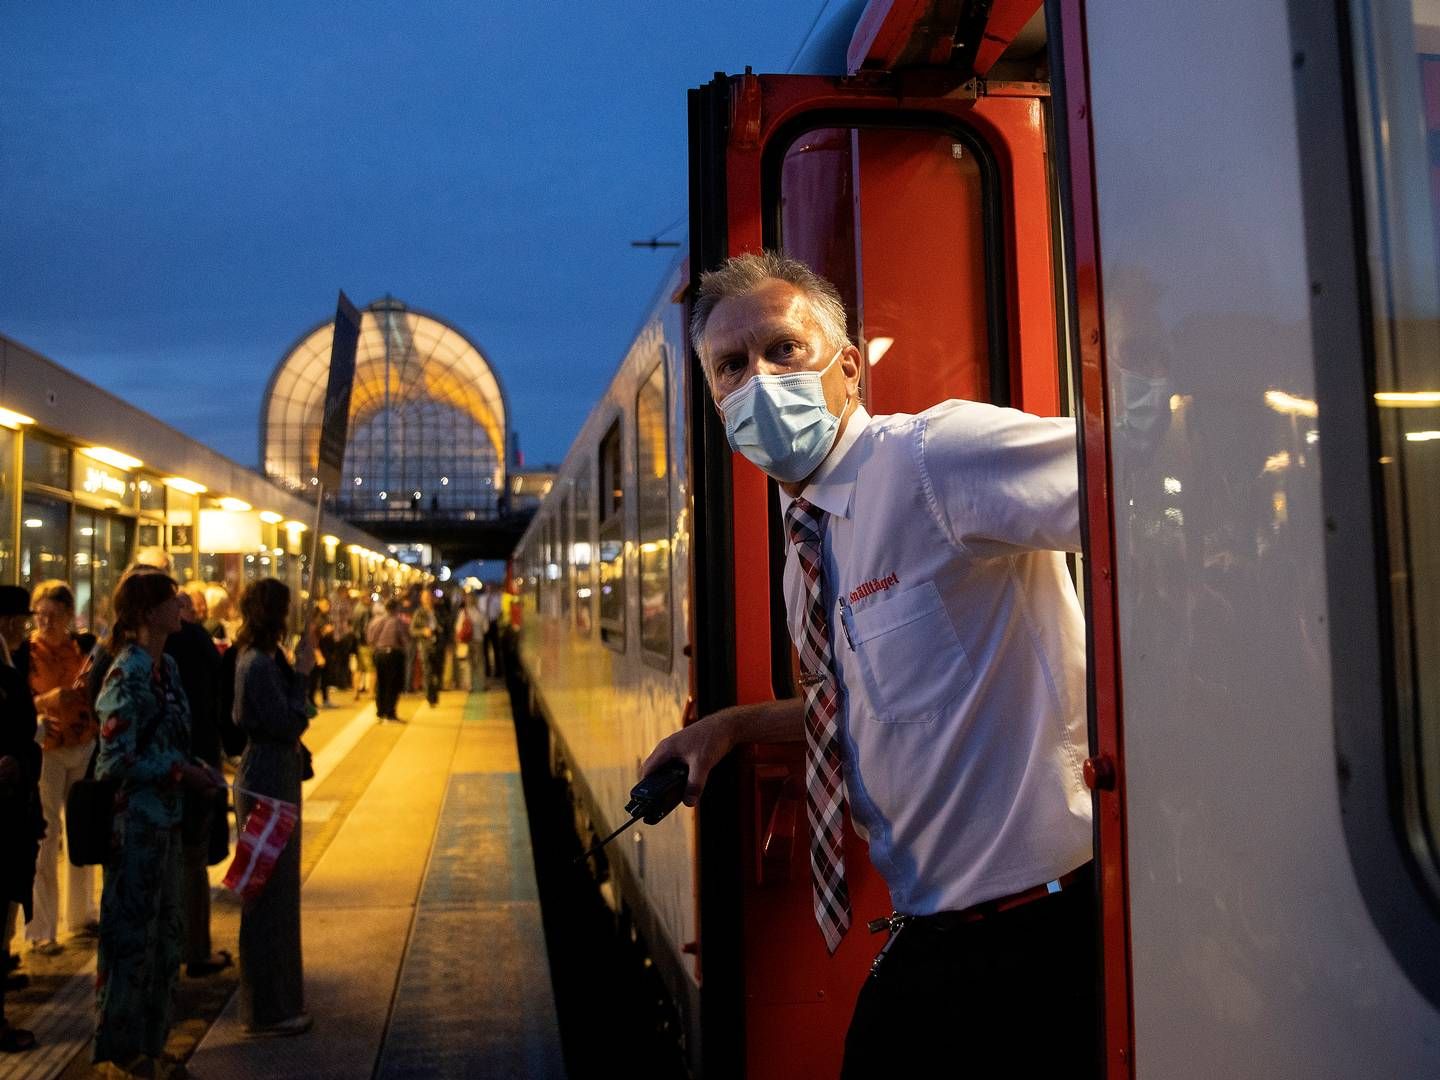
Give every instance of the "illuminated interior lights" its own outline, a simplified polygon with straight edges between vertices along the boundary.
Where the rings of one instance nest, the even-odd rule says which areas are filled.
[[[232,512],[245,512],[252,510],[252,505],[245,500],[234,497],[227,497],[219,498],[218,503],[221,509]]]
[[[193,495],[203,494],[208,490],[206,486],[195,481],[180,476],[172,476],[163,478],[163,483],[169,487]]]
[[[1424,442],[1440,440],[1440,430],[1429,430],[1425,431],[1411,432],[1406,434],[1407,441],[1416,442]]]
[[[280,524],[283,520],[283,515],[272,511],[260,511],[258,515],[261,521],[270,524]]]
[[[337,546],[339,542],[339,538],[332,534],[324,534],[321,538],[323,544],[331,548]]]
[[[301,533],[307,530],[308,526],[304,523],[297,520],[285,520],[283,524],[288,533]]]
[[[1288,451],[1282,451],[1268,457],[1264,467],[1264,472],[1269,473],[1281,471],[1290,467],[1291,463],[1291,456]]]
[[[1318,415],[1318,407],[1315,401],[1296,396],[1283,391],[1273,389],[1265,391],[1264,400],[1268,407],[1281,414],[1295,416],[1303,416],[1313,418]]]
[[[81,453],[93,459],[123,470],[135,469],[143,465],[143,461],[125,453],[103,446],[81,448]]]
[[[24,521],[24,526],[28,528],[38,528],[43,527],[44,523],[43,520],[35,518],[31,518]]]
[[[875,367],[894,345],[894,337],[878,336],[867,340],[867,358],[869,366]]]
[[[36,423],[34,419],[26,415],[0,406],[0,426],[15,430],[22,426]]]
[[[1440,406],[1440,391],[1416,391],[1414,392],[1375,392],[1374,397],[1377,404],[1383,407],[1398,408],[1419,408]]]

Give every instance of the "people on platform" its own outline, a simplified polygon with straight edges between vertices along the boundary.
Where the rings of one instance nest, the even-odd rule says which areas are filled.
[[[783,588],[804,698],[749,702],[716,711],[663,740],[641,768],[646,772],[675,757],[689,765],[688,803],[694,804],[712,767],[741,741],[806,740],[814,912],[827,949],[837,949],[851,921],[843,836],[847,807],[900,916],[884,920],[890,935],[859,995],[845,1044],[845,1078],[920,1074],[961,1057],[982,1073],[1003,1060],[1007,1075],[1091,1076],[1093,1009],[1092,804],[1079,769],[1086,741],[1085,626],[1062,552],[1080,549],[1075,424],[975,402],[949,401],[913,415],[869,416],[859,402],[863,355],[847,336],[846,312],[834,287],[792,258],[751,253],[703,276],[694,303],[691,337],[732,448],[777,482],[788,550]]]
[[[97,701],[100,730],[96,777],[118,783],[111,853],[104,863],[96,981],[97,1023],[92,1060],[122,1075],[157,1075],[168,1071],[163,1057],[183,943],[181,819],[183,791],[213,791],[225,783],[215,771],[190,757],[189,709],[175,662],[163,652],[167,639],[181,628],[177,584],[163,572],[128,572],[117,586],[112,605],[114,620],[105,648],[112,659]]]
[[[34,915],[25,927],[31,948],[45,956],[60,953],[60,869],[64,832],[64,809],[71,786],[86,775],[96,744],[97,725],[81,672],[95,642],[93,635],[72,633],[76,599],[66,582],[48,579],[35,587],[30,598],[35,629],[29,637],[29,682],[42,729],[43,763],[40,784],[40,795],[46,823],[46,834],[39,853],[34,891]],[[91,934],[98,930],[93,867],[76,867],[66,859],[66,930]]]
[[[242,624],[234,643],[239,652],[236,668],[233,716],[249,737],[235,780],[237,820],[244,822],[257,803],[256,795],[283,800],[299,807],[304,762],[300,739],[309,724],[304,678],[292,667],[282,647],[290,611],[290,589],[280,581],[269,577],[248,584],[240,599]],[[300,831],[297,827],[278,856],[263,891],[242,907],[240,934],[241,1020],[248,1035],[299,1035],[311,1027],[311,1017],[305,1012],[300,917]]]
[[[357,701],[365,694],[373,690],[372,683],[375,669],[373,649],[368,642],[368,629],[378,607],[379,615],[383,616],[383,608],[371,603],[369,599],[357,596],[351,608],[350,631],[355,651],[355,697]]]
[[[367,631],[367,641],[373,652],[376,676],[376,702],[377,718],[381,721],[398,721],[398,702],[405,676],[405,658],[411,640],[409,626],[400,613],[400,601],[394,597],[385,602],[383,615],[372,618]]]
[[[186,929],[184,955],[187,976],[204,977],[230,966],[233,961],[228,951],[212,951],[209,867],[227,856],[229,838],[228,797],[222,792],[186,792],[182,826],[182,853],[184,876],[182,890]],[[223,660],[213,638],[203,629],[194,600],[199,590],[183,587],[180,592],[181,628],[166,641],[165,652],[175,661],[190,710],[190,755],[218,771],[223,759],[218,711]]]
[[[30,607],[28,594],[20,586],[0,585],[0,824],[0,908],[5,911],[5,962],[0,973],[0,1053],[26,1052],[37,1044],[33,1031],[8,1024],[5,1008],[6,989],[22,989],[29,979],[15,969],[19,960],[8,952],[17,912],[31,918],[32,886],[40,842],[45,826],[39,791],[43,754],[36,740],[37,718],[32,694],[26,678],[11,664],[11,650],[24,640],[24,621]]]
[[[486,678],[497,677],[502,674],[500,663],[501,647],[502,619],[505,613],[502,597],[502,585],[493,582],[483,586],[481,601],[485,616],[485,628],[483,640],[484,650],[484,670]]]
[[[437,704],[444,659],[445,644],[440,617],[434,592],[428,588],[421,590],[419,604],[411,616],[410,633],[416,645],[417,659],[420,666],[426,700],[432,707]]]

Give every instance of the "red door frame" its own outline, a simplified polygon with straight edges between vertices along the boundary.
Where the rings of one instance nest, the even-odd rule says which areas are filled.
[[[729,256],[761,250],[765,235],[765,159],[768,142],[805,114],[835,111],[851,115],[873,112],[880,123],[886,114],[926,113],[940,122],[958,120],[980,136],[994,156],[1000,173],[1005,280],[996,284],[1004,290],[1012,404],[1043,415],[1055,415],[1059,405],[1052,255],[1049,239],[1052,227],[1041,102],[1047,92],[1040,84],[993,84],[980,94],[907,95],[884,77],[840,80],[805,76],[746,76],[730,82],[731,125],[726,156],[726,243]],[[735,580],[747,582],[734,598],[736,701],[764,700],[772,695],[769,561],[753,557],[769,548],[768,484],[758,471],[737,462],[731,477],[731,522]],[[764,747],[748,754],[750,766],[761,766],[768,760]],[[752,1065],[765,1061],[764,1048],[751,1047],[747,1057]],[[746,1026],[763,1027],[756,1016]],[[752,1008],[761,1003],[747,992]]]
[[[1134,1076],[1133,1001],[1131,981],[1121,663],[1117,622],[1118,601],[1115,574],[1114,498],[1111,483],[1098,207],[1095,185],[1084,0],[1060,0],[1050,26],[1059,28],[1059,40],[1051,42],[1052,56],[1057,49],[1064,80],[1064,115],[1056,118],[1057,131],[1066,142],[1071,222],[1072,303],[1078,335],[1079,399],[1077,403],[1083,443],[1084,519],[1086,528],[1087,620],[1094,729],[1093,757],[1086,763],[1086,780],[1094,790],[1101,913],[1105,1077],[1109,1080],[1126,1080]]]

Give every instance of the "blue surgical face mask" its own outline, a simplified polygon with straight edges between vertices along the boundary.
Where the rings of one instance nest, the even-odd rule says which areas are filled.
[[[794,483],[809,476],[821,463],[834,444],[841,419],[826,406],[822,378],[845,349],[841,348],[824,368],[777,375],[757,374],[719,402],[730,446],[776,480]]]

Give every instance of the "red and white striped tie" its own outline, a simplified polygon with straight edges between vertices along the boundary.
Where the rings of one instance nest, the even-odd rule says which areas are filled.
[[[838,693],[831,661],[831,643],[822,592],[821,538],[824,514],[802,498],[796,498],[785,512],[788,536],[796,551],[806,590],[804,630],[796,644],[802,671],[801,680],[805,699],[805,723],[807,742],[806,782],[814,911],[829,950],[833,954],[851,921],[851,907],[845,876],[843,844],[843,822],[847,804],[838,721]]]

